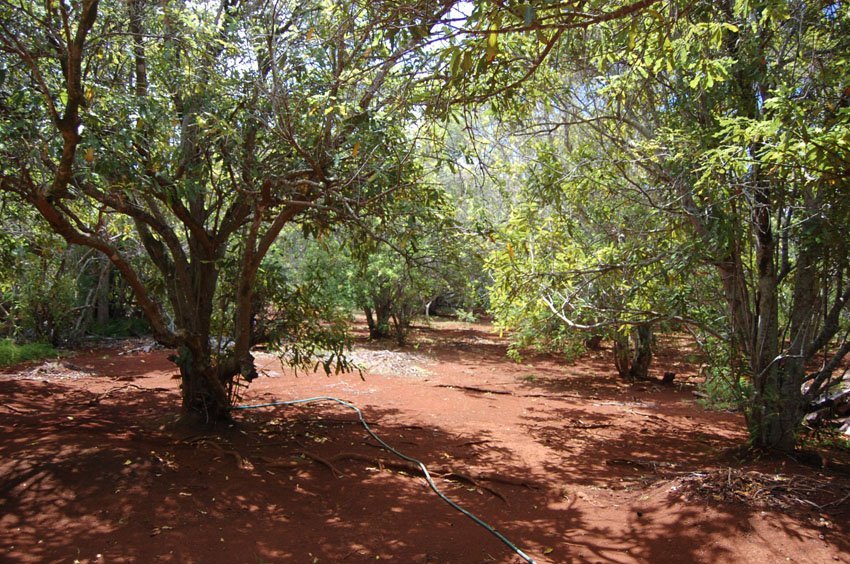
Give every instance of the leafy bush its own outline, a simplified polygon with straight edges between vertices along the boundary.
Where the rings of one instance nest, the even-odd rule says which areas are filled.
[[[527,308],[521,305],[512,305],[507,308],[493,309],[497,316],[496,325],[501,331],[508,332],[510,343],[507,356],[516,362],[522,362],[523,354],[546,353],[558,354],[567,362],[572,362],[586,352],[585,342],[587,338],[586,333],[572,330],[543,310]]]
[[[22,362],[56,356],[57,352],[50,344],[44,343],[31,343],[19,345],[10,339],[2,339],[0,342],[0,366],[10,366]]]
[[[698,402],[707,409],[739,411],[745,404],[749,395],[750,382],[744,377],[734,378],[727,369],[714,369],[709,372],[704,382],[700,387],[703,395]]]
[[[466,310],[460,309],[456,311],[456,316],[459,321],[466,323],[474,323],[478,322],[478,318],[472,310]]]

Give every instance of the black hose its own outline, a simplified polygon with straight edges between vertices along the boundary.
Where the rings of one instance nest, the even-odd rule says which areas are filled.
[[[442,500],[489,532],[529,564],[535,564],[534,560],[502,534],[472,513],[449,498],[438,489],[425,465],[419,460],[402,453],[391,446],[374,433],[364,418],[360,409],[354,405],[338,398],[327,396],[316,397],[286,401],[279,401],[260,404],[232,406],[231,410],[241,410],[322,402],[334,402],[355,411],[362,425],[370,436],[389,452],[402,459],[417,465],[421,470],[428,485]]]

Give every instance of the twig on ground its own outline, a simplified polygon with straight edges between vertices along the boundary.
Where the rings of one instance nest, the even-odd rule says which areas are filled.
[[[147,389],[135,384],[125,384],[125,385],[116,387],[108,390],[98,395],[92,399],[87,402],[90,405],[95,405],[113,393],[131,388],[143,390]],[[165,389],[152,389],[152,391],[157,390],[163,390]]]
[[[839,506],[841,505],[849,499],[850,499],[850,493],[846,494],[842,499],[832,501],[821,506],[821,509],[827,507],[835,506]]]

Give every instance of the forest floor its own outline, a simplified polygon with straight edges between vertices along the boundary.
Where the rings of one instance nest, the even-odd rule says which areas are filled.
[[[440,490],[507,536],[538,562],[850,562],[850,463],[846,451],[819,446],[825,467],[819,469],[785,457],[742,462],[734,455],[746,439],[741,414],[703,410],[695,401],[696,360],[669,341],[654,365],[654,373],[677,372],[674,385],[624,383],[615,378],[608,350],[591,353],[573,364],[542,356],[517,364],[505,358],[506,343],[483,325],[437,322],[414,330],[412,347],[385,350],[360,336],[355,356],[371,368],[362,375],[293,375],[268,354],[257,355],[264,375],[243,392],[243,404],[331,395],[356,404],[380,438],[428,465]],[[506,545],[432,494],[421,476],[379,448],[358,423],[355,414],[339,405],[323,404],[239,411],[234,425],[203,431],[178,417],[178,381],[166,350],[151,350],[139,342],[120,342],[70,354],[57,361],[18,367],[0,376],[0,562],[338,562],[463,563],[520,561]]]

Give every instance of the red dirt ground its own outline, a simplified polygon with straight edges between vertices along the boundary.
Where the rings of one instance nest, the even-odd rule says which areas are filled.
[[[268,355],[258,355],[266,374],[244,393],[243,403],[332,395],[357,404],[380,437],[430,466],[442,491],[503,533],[539,562],[850,562],[848,467],[838,451],[824,470],[787,459],[742,463],[729,454],[745,440],[741,415],[704,410],[695,403],[685,356],[668,350],[654,370],[679,372],[675,386],[618,382],[604,350],[571,364],[545,357],[517,364],[505,359],[505,343],[481,326],[438,323],[416,331],[410,358],[425,360],[417,370],[391,364],[364,375],[293,375]],[[521,561],[503,543],[434,496],[423,479],[378,448],[349,410],[331,404],[237,412],[235,425],[206,431],[190,425],[178,417],[178,382],[167,351],[129,352],[126,345],[77,353],[55,365],[21,367],[0,377],[0,562],[359,562],[372,561],[461,563]],[[376,346],[360,342],[361,351],[376,353]]]

